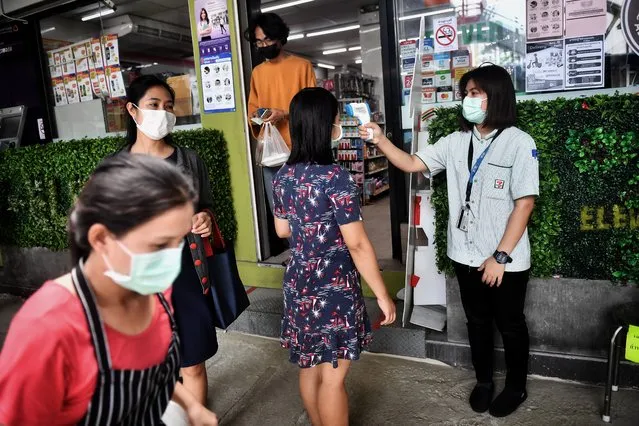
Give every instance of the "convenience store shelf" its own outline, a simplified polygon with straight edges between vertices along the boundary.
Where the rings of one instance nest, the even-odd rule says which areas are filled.
[[[376,196],[380,195],[385,192],[389,190],[390,188],[389,184],[384,186],[376,190],[372,195],[372,196]]]
[[[388,170],[388,167],[384,167],[384,168],[378,170],[372,171],[370,171],[366,172],[366,176],[374,175],[375,174]]]
[[[367,160],[370,160],[380,158],[386,158],[386,156],[382,154],[378,155],[364,158]]]

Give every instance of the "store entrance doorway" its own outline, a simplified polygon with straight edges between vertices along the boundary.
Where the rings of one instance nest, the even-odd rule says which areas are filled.
[[[388,60],[397,60],[383,48],[394,43],[394,32],[387,27],[388,20],[380,19],[380,12],[386,10],[388,1],[354,0],[346,2],[342,0],[313,0],[293,5],[294,2],[248,0],[245,10],[240,4],[240,24],[247,29],[250,17],[260,12],[272,12],[278,14],[291,29],[285,49],[291,54],[304,58],[312,63],[318,85],[332,92],[340,103],[344,136],[334,150],[336,162],[351,172],[361,191],[362,216],[369,235],[383,270],[404,271],[403,260],[405,251],[406,227],[401,225],[407,221],[406,207],[407,194],[404,174],[392,167],[384,155],[371,145],[359,139],[356,119],[348,115],[346,106],[352,103],[368,103],[372,120],[380,124],[392,139],[393,131],[392,126],[400,120],[401,105],[396,105],[395,99],[386,99],[390,92],[386,82],[390,78]],[[260,167],[254,165],[254,185],[259,231],[259,257],[261,262],[276,266],[285,264],[289,256],[286,242],[277,238],[274,231],[273,220],[266,196],[264,174]],[[247,93],[250,93],[251,71],[263,61],[253,45],[245,43],[243,47],[244,70]],[[257,142],[253,141],[253,151]]]

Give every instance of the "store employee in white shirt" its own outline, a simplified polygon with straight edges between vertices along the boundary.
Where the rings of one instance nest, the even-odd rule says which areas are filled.
[[[478,381],[470,396],[470,405],[477,413],[489,410],[494,417],[509,416],[527,398],[526,387],[529,351],[529,336],[524,314],[524,305],[530,266],[530,248],[527,227],[539,190],[538,163],[535,143],[530,136],[516,127],[516,98],[510,75],[501,67],[490,65],[477,68],[464,75],[459,84],[463,95],[461,125],[462,131],[453,133],[411,156],[393,145],[375,123],[365,126],[374,129],[373,140],[395,166],[407,172],[422,172],[433,175],[445,170],[448,186],[449,217],[447,254],[454,262],[467,321],[473,363]],[[506,388],[493,402],[493,319],[502,336],[507,367]],[[366,129],[362,128],[362,137],[366,138]]]

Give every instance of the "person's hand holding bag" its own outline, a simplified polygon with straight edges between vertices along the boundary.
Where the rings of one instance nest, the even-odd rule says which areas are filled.
[[[191,232],[195,234],[199,235],[203,238],[211,237],[212,229],[212,221],[209,213],[205,212],[201,212],[194,215],[192,219],[193,224]]]

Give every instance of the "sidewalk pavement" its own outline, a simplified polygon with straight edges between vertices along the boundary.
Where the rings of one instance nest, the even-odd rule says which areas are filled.
[[[354,363],[347,382],[350,399],[351,426],[390,425],[405,426],[412,425],[463,426],[482,425],[544,426],[548,425],[577,426],[603,425],[600,416],[603,397],[603,388],[531,377],[529,384],[529,397],[516,413],[505,419],[496,419],[487,414],[475,414],[468,406],[467,397],[474,384],[474,373],[444,365],[440,363],[370,354],[365,354],[360,361]],[[276,340],[230,332],[219,332],[220,349],[217,355],[207,363],[210,384],[209,405],[220,417],[222,425],[257,426],[308,425],[297,389],[297,367],[288,363],[286,350],[280,348]],[[639,390],[622,390],[613,395],[613,424],[617,426],[636,426],[639,422]],[[0,295],[0,346],[12,316],[22,303],[20,299]],[[496,379],[498,390],[503,386],[503,375]]]

